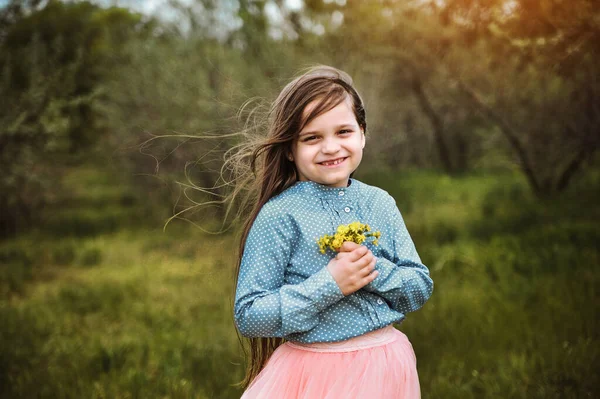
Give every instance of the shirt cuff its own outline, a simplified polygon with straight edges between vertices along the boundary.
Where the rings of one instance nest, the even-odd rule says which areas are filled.
[[[304,286],[305,293],[313,301],[314,305],[318,310],[320,312],[342,299],[344,298],[344,294],[341,291],[338,285],[329,271],[326,266],[300,284]]]

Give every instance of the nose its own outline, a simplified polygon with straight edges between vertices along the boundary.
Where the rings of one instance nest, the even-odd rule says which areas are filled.
[[[333,154],[339,151],[340,149],[340,143],[335,139],[337,138],[328,138],[323,141],[321,151],[325,154]]]

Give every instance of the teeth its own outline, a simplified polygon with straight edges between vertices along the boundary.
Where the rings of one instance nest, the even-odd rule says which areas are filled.
[[[345,159],[341,158],[334,161],[326,162],[321,163],[324,165],[330,166],[331,165],[336,165],[340,163]]]

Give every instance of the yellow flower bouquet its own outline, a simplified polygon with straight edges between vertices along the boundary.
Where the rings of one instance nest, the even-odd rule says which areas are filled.
[[[378,240],[382,234],[378,231],[372,233],[370,226],[356,221],[347,225],[343,225],[338,226],[335,235],[324,235],[317,240],[320,252],[324,255],[328,248],[334,251],[339,251],[342,245],[346,241],[355,242],[353,243],[361,244],[366,241],[368,237],[373,237],[373,244],[378,246]]]

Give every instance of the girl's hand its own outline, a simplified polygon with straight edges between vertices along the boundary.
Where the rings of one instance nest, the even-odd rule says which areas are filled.
[[[367,247],[353,243],[345,242],[337,255],[329,263],[327,267],[343,294],[346,296],[358,290],[373,281],[378,276],[378,271],[373,271],[376,263],[376,259],[372,253]]]
[[[349,253],[358,248],[362,246],[360,245],[350,241],[345,241],[339,250],[339,252],[336,257],[336,258],[340,259],[343,257],[348,255]],[[368,250],[367,255],[373,255],[374,258],[374,262],[376,262],[376,257],[372,254],[372,250]]]
[[[361,245],[351,241],[345,241],[342,245],[339,250],[338,258],[342,257],[348,253],[360,247]],[[369,252],[371,252],[370,249]]]

